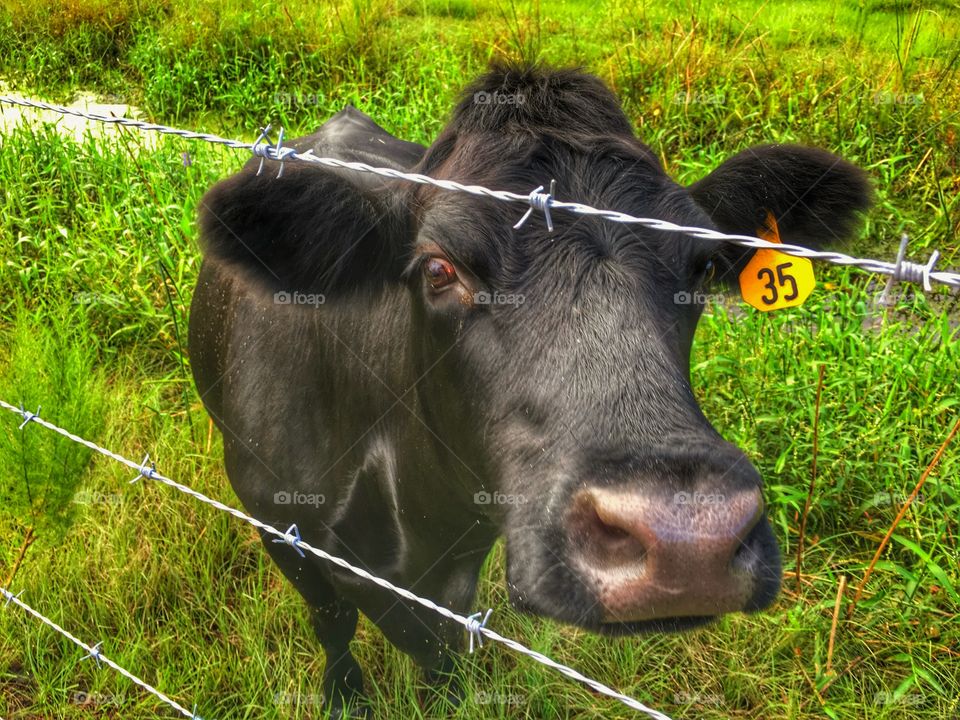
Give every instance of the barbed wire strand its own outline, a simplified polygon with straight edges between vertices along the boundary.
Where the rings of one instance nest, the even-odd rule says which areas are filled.
[[[582,203],[556,200],[551,193],[541,193],[542,187],[525,194],[465,184],[363,163],[313,155],[311,150],[301,152],[281,144],[271,145],[269,141],[269,125],[262,129],[256,141],[251,143],[225,138],[212,134],[180,129],[125,117],[108,116],[29,99],[0,95],[0,103],[50,111],[78,117],[97,122],[134,128],[146,132],[155,132],[249,151],[261,160],[261,170],[265,159],[281,162],[280,173],[285,161],[294,160],[429,185],[446,190],[490,198],[504,202],[529,204],[530,209],[544,212],[548,221],[551,208],[625,224],[637,224],[657,230],[682,233],[698,239],[717,242],[729,242],[746,248],[774,250],[788,255],[824,261],[841,266],[849,266],[868,272],[887,275],[898,281],[920,284],[928,293],[933,282],[960,289],[960,273],[932,269],[939,256],[935,252],[926,263],[915,263],[901,258],[895,263],[873,259],[857,257],[835,251],[817,250],[797,245],[774,243],[752,236],[725,233],[705,228],[678,225],[661,219],[638,217],[612,210],[598,209]],[[530,216],[529,211],[515,228]]]
[[[136,481],[142,476],[171,487],[274,536],[278,542],[285,542],[298,551],[306,551],[355,574],[410,601],[434,611],[448,619],[463,625],[470,634],[478,639],[486,637],[559,672],[569,678],[582,683],[599,693],[616,700],[631,708],[644,713],[655,720],[671,720],[668,716],[581,673],[488,628],[484,625],[490,614],[480,622],[477,614],[467,617],[393,584],[349,563],[345,560],[314,547],[301,539],[295,524],[285,532],[158,473],[154,466],[147,467],[147,458],[138,463],[82,438],[23,409],[0,400],[0,406],[18,415],[25,421],[22,427],[34,423],[53,431],[100,454],[122,463],[138,473]]]
[[[189,710],[170,698],[160,691],[131,673],[102,653],[101,648],[102,643],[99,642],[92,646],[80,640],[68,631],[21,600],[19,594],[15,595],[5,588],[0,587],[0,593],[5,599],[5,606],[13,603],[87,652],[86,658],[94,659],[98,665],[102,663],[107,665],[140,687],[153,695],[191,720],[202,720],[196,713]]]

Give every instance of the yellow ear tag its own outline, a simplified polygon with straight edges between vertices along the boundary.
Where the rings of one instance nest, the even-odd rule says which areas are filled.
[[[752,306],[762,311],[768,311],[801,305],[810,295],[816,284],[811,260],[787,255],[774,250],[761,249],[757,251],[739,276],[739,283],[743,299]],[[772,243],[781,243],[776,218],[768,212],[765,225],[757,230],[757,236]]]

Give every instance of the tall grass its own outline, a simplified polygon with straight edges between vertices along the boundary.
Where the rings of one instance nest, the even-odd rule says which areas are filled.
[[[609,3],[516,3],[440,0],[262,3],[221,0],[2,2],[0,17],[0,67],[20,92],[65,99],[81,87],[124,97],[158,120],[249,137],[267,119],[279,120],[293,133],[311,129],[350,101],[400,136],[426,143],[436,135],[460,86],[496,55],[584,64],[617,89],[637,130],[681,182],[692,182],[737,149],[756,142],[795,140],[827,146],[869,169],[879,200],[853,250],[891,259],[901,229],[912,232],[914,254],[940,247],[943,266],[960,265],[957,231],[957,9],[916,3]],[[957,298],[940,291],[928,297],[898,289],[895,309],[879,313],[876,277],[818,265],[819,291],[801,308],[762,316],[733,301],[713,306],[699,326],[692,375],[703,410],[727,438],[741,446],[765,476],[769,512],[785,555],[785,591],[773,609],[755,616],[733,616],[692,635],[609,640],[513,612],[507,604],[501,546],[487,561],[476,606],[493,606],[495,628],[679,718],[945,718],[958,714],[958,461],[957,448],[949,450],[896,531],[851,619],[840,619],[832,657],[827,650],[838,578],[857,584],[901,505],[960,411]],[[199,266],[194,217],[201,192],[245,159],[227,150],[166,138],[147,148],[136,137],[66,139],[52,127],[23,127],[0,135],[0,398],[43,406],[43,415],[138,461],[148,451],[164,473],[235,504],[192,381],[183,345],[187,306]],[[315,718],[323,659],[298,596],[266,559],[252,530],[151,482],[128,485],[129,471],[3,413],[0,420],[0,583],[11,575],[30,536],[12,585],[27,601],[91,642],[103,639],[109,656],[210,718]],[[82,653],[10,607],[0,614],[0,718],[157,717],[158,704],[112,673],[78,661]],[[454,718],[633,717],[629,712],[521,658],[490,646],[463,661],[468,696]],[[376,717],[437,717],[444,709],[427,694],[413,665],[364,620],[353,647],[364,667]],[[816,389],[822,364],[817,463],[800,584],[794,578],[798,531],[811,477]]]

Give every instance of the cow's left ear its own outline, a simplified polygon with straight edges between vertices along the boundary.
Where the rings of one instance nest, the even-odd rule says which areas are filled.
[[[821,149],[796,145],[767,145],[750,148],[729,159],[708,175],[689,187],[689,192],[722,233],[756,235],[770,212],[775,218],[782,242],[818,248],[834,245],[850,237],[858,227],[860,216],[871,204],[872,190],[864,171],[839,157]],[[733,280],[752,255],[753,250],[726,243],[720,250],[718,261],[721,278]]]

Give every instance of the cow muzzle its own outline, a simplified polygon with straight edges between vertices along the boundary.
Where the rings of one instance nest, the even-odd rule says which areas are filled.
[[[766,560],[761,556],[768,544],[754,537],[770,529],[763,515],[764,505],[759,487],[742,488],[725,492],[681,491],[667,494],[618,488],[588,487],[573,494],[566,521],[571,561],[597,598],[604,623],[623,623],[667,618],[713,617],[750,608],[759,568]]]

